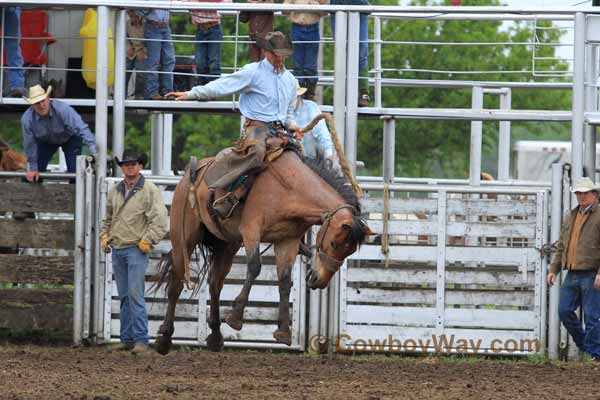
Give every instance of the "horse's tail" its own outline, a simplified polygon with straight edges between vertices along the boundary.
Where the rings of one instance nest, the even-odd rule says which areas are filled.
[[[158,278],[152,286],[150,290],[155,293],[165,284],[165,291],[168,292],[169,287],[171,280],[171,275],[173,272],[172,267],[173,265],[172,250],[167,253],[163,255],[157,266],[158,270],[157,275]]]

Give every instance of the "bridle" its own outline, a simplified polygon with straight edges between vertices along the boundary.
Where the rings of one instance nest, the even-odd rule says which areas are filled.
[[[317,256],[323,261],[323,265],[328,272],[334,273],[338,271],[344,261],[336,258],[325,253],[322,249],[322,245],[331,221],[332,217],[339,211],[343,209],[350,209],[354,215],[356,208],[349,204],[343,204],[332,210],[326,212],[322,214],[321,218],[323,225],[321,228],[322,234],[317,244]]]

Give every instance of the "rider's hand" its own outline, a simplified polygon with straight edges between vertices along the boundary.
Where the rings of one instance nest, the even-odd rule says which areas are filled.
[[[295,125],[290,125],[292,126],[288,126],[288,131],[292,132],[297,140],[302,140],[302,139],[304,135],[303,129]]]
[[[186,92],[170,92],[164,95],[164,97],[168,99],[173,99],[177,101],[189,100],[188,99]]]
[[[37,171],[28,171],[25,176],[28,182],[35,182],[39,181],[40,173]]]

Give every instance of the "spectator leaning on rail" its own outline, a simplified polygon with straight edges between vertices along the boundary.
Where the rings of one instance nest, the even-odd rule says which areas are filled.
[[[315,100],[315,94],[318,78],[317,61],[320,42],[319,25],[321,14],[316,12],[306,12],[294,11],[289,13],[289,17],[292,22],[291,34],[293,45],[293,52],[294,74],[298,80],[301,86],[307,88],[304,97],[309,100]],[[284,0],[284,4],[327,5],[329,0]]]
[[[563,269],[569,270],[560,290],[559,317],[579,349],[591,355],[595,361],[600,361],[600,250],[600,209],[598,203],[598,188],[588,177],[579,179],[571,190],[577,197],[578,206],[569,213],[563,222],[557,251],[551,264],[547,278],[548,286],[555,284],[556,275]],[[585,329],[575,312],[578,307],[582,308],[585,325]]]
[[[120,345],[116,346],[116,350],[130,350],[134,353],[142,353],[147,351],[148,337],[148,321],[144,297],[145,287],[145,273],[148,266],[149,256],[152,246],[160,241],[167,232],[167,211],[160,191],[152,182],[148,181],[140,174],[147,161],[146,155],[132,150],[126,150],[121,160],[115,157],[115,161],[121,168],[124,179],[110,191],[107,197],[105,215],[100,233],[101,248],[105,253],[112,252],[112,264],[120,300]]]
[[[359,93],[358,106],[363,107],[367,107],[370,102],[368,80],[368,13],[360,13],[359,40]],[[368,0],[331,0],[330,5],[343,5],[370,6]],[[335,35],[335,15],[333,12],[330,19],[331,21],[332,34]]]
[[[326,161],[329,167],[339,171],[338,161],[335,153],[331,135],[324,120],[320,120],[312,130],[302,135],[302,143],[305,157],[327,160]],[[294,114],[298,125],[304,127],[310,123],[315,117],[321,114],[319,106],[313,101],[302,98],[306,91],[306,88],[302,88],[297,83],[296,90],[297,100]]]
[[[196,84],[203,85],[218,78],[221,74],[221,44],[223,37],[220,14],[214,10],[192,10],[191,15],[192,23],[196,26],[195,45],[195,54],[196,72],[199,76]],[[231,0],[185,0],[192,2],[231,2]]]
[[[271,32],[264,38],[258,38],[256,44],[264,51],[265,59],[247,65],[235,73],[222,77],[203,86],[197,86],[186,92],[176,92],[168,94],[178,100],[209,100],[240,92],[239,106],[241,114],[245,117],[244,136],[235,150],[220,154],[205,176],[205,182],[210,189],[215,190],[215,201],[212,207],[223,217],[228,217],[249,189],[252,182],[251,178],[234,188],[239,178],[245,175],[252,175],[263,168],[267,149],[265,139],[271,129],[276,130],[286,126],[288,131],[299,134],[300,130],[296,125],[294,114],[296,99],[296,79],[285,67],[285,59],[292,51],[285,35],[280,32]]]
[[[24,98],[31,106],[25,112],[21,118],[24,151],[28,162],[28,171],[26,175],[27,180],[31,182],[39,180],[39,173],[45,171],[50,160],[59,147],[64,151],[67,167],[67,172],[76,172],[76,157],[82,153],[82,141],[85,141],[91,154],[97,153],[94,137],[90,129],[77,112],[69,105],[63,102],[49,98],[52,89],[50,85],[46,91],[38,84],[29,89],[29,96]]]
[[[143,75],[140,71],[144,70],[147,57],[147,51],[143,40],[144,36],[144,19],[132,10],[127,11],[128,17],[126,29],[127,31],[126,75],[126,80],[125,89],[127,94],[127,87],[133,70],[136,70],[135,83],[135,93],[136,95],[141,92],[136,88],[141,87],[143,92],[143,84],[144,82]]]
[[[169,23],[170,19],[170,14],[168,10],[162,9],[143,9],[135,12],[145,18],[144,37],[146,41],[147,56],[145,69],[148,71],[145,75],[145,83],[144,98],[154,100],[162,100],[164,95],[173,90],[173,73],[175,66],[175,58]]]
[[[4,25],[3,28],[4,44],[6,48],[6,54],[8,70],[9,97],[21,97],[25,95],[24,79],[23,60],[20,45],[20,7],[2,7]]]

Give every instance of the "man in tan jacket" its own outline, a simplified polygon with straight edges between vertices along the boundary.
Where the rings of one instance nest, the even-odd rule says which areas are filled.
[[[319,23],[320,23],[321,13],[315,12],[306,12],[294,11],[289,13],[289,17],[292,22],[291,34],[293,45],[293,52],[294,74],[298,81],[300,86],[306,88],[303,98],[309,100],[315,101],[315,92],[318,79],[317,60],[320,42]],[[293,4],[324,5],[329,4],[329,0],[284,0],[284,4]]]
[[[556,276],[563,269],[567,269],[568,273],[560,290],[559,317],[579,349],[591,355],[594,360],[600,361],[600,275],[598,275],[600,264],[600,209],[598,205],[598,187],[588,178],[580,178],[571,190],[577,197],[578,206],[570,212],[564,220],[558,245],[558,249],[554,257],[547,276],[548,285],[552,286],[555,282]],[[581,306],[584,315],[585,329],[574,311]]]
[[[167,233],[167,211],[160,191],[156,186],[141,175],[141,171],[147,161],[146,155],[130,150],[125,150],[121,161],[115,156],[115,160],[122,170],[124,179],[110,191],[107,197],[106,210],[100,234],[101,248],[106,253],[112,252],[112,264],[120,300],[120,335],[121,345],[117,346],[117,350],[132,350],[133,354],[146,352],[148,341],[148,322],[144,296],[145,288],[145,272],[148,266],[149,252]]]

